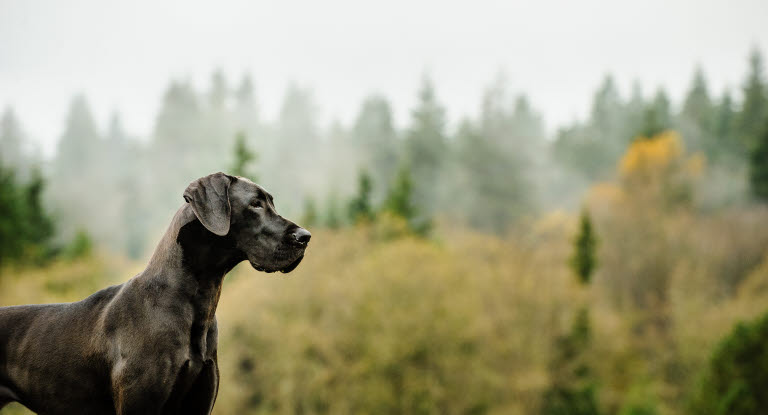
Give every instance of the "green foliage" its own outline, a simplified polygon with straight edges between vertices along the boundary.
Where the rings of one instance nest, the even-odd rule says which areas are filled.
[[[429,233],[431,226],[431,221],[422,217],[414,203],[413,187],[413,183],[408,165],[403,164],[399,169],[396,177],[388,193],[383,205],[382,210],[386,211],[405,220],[412,231],[417,234],[422,235]]]
[[[574,251],[570,261],[571,267],[574,273],[578,278],[580,283],[586,285],[590,283],[591,277],[596,267],[597,263],[596,255],[597,239],[589,213],[586,209],[583,209],[580,216],[579,223],[579,231],[573,241]]]
[[[301,221],[300,225],[306,228],[312,227],[318,224],[318,214],[316,205],[314,199],[310,197],[305,198],[303,212]]]
[[[257,156],[255,152],[248,148],[246,140],[246,136],[244,132],[239,132],[236,136],[234,151],[234,161],[230,170],[231,174],[238,176],[245,177],[255,182],[258,182],[258,177],[251,170],[251,164],[257,160]]]
[[[484,94],[481,115],[478,121],[466,120],[461,123],[455,140],[456,184],[450,188],[451,196],[443,209],[466,220],[472,227],[500,235],[505,234],[509,227],[521,218],[533,211],[537,178],[541,172],[538,165],[544,141],[540,117],[531,108],[526,97],[520,94],[513,101],[506,91],[506,85],[503,78],[489,87]]]
[[[758,319],[749,323],[738,323],[729,335],[723,339],[714,351],[690,406],[690,414],[737,415],[746,415],[768,413],[768,352],[768,312]]]
[[[764,78],[763,58],[758,50],[754,50],[749,59],[749,72],[746,80],[743,86],[743,100],[742,107],[737,120],[737,129],[744,148],[749,149],[754,145],[760,135],[765,124],[765,118],[768,117],[768,87]]]
[[[92,253],[93,249],[93,241],[85,230],[80,229],[77,232],[73,240],[66,248],[64,252],[65,257],[72,260],[76,259],[89,257]]]
[[[445,135],[445,110],[437,100],[434,86],[429,78],[425,78],[418,95],[418,104],[412,113],[412,122],[405,143],[407,160],[410,166],[413,183],[413,202],[418,208],[427,213],[433,213],[439,205],[440,194],[439,190],[440,176],[444,170],[448,148]]]
[[[669,99],[666,93],[663,89],[659,89],[656,94],[652,102],[648,104],[645,110],[642,129],[639,135],[646,137],[652,137],[672,128],[672,118]]]
[[[749,181],[751,190],[754,197],[763,202],[768,202],[768,115],[764,122],[765,127],[763,133],[756,141],[750,153],[749,164]]]
[[[50,240],[53,234],[53,223],[43,208],[41,198],[45,183],[38,170],[34,170],[29,183],[24,184],[17,181],[15,173],[11,170],[0,166],[0,265],[12,262],[24,262],[41,264],[52,256],[53,252]]]
[[[0,165],[12,168],[19,168],[19,165],[23,160],[25,156],[22,151],[23,142],[25,138],[21,130],[20,124],[13,110],[9,107],[3,112],[2,119],[0,119]]]
[[[582,123],[577,123],[560,129],[552,148],[555,158],[570,170],[578,173],[590,180],[609,178],[615,167],[615,162],[625,150],[628,144],[638,136],[650,131],[654,132],[671,127],[668,99],[664,90],[659,90],[653,100],[649,101],[643,98],[639,85],[636,85],[629,101],[623,100],[612,77],[609,74],[593,97],[592,110],[589,119]]]
[[[541,415],[595,415],[600,413],[598,407],[596,393],[596,385],[586,358],[592,335],[588,310],[584,308],[577,313],[570,333],[557,339],[554,358],[550,365],[551,386],[543,393]]]
[[[703,151],[709,161],[720,157],[723,150],[722,143],[717,139],[714,129],[717,121],[716,108],[711,99],[702,68],[697,67],[689,90],[684,100],[682,109],[678,117],[677,123],[687,147],[692,152]]]
[[[357,193],[349,203],[348,210],[348,218],[351,223],[356,223],[362,221],[370,221],[374,219],[374,212],[371,200],[372,186],[372,179],[366,170],[361,170],[358,177],[358,188]]]
[[[377,184],[378,190],[374,189],[373,195],[376,199],[380,200],[390,183],[396,172],[400,148],[398,144],[397,135],[393,124],[391,107],[386,98],[379,96],[371,96],[365,99],[353,126],[354,144],[360,158],[369,171],[373,181]]]
[[[337,229],[343,224],[342,213],[340,205],[339,198],[336,192],[334,191],[329,193],[326,203],[325,214],[324,221],[326,226],[331,229]]]
[[[399,170],[391,188],[390,189],[384,204],[384,209],[391,212],[396,215],[409,220],[415,219],[416,215],[416,209],[412,202],[413,185],[411,177],[410,170],[407,165],[402,165]]]

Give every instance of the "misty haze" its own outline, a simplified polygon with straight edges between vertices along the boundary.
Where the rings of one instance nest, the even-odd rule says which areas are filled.
[[[278,212],[313,233],[302,262],[290,275],[262,274],[244,262],[226,276],[218,305],[220,386],[213,414],[385,414],[768,414],[768,87],[768,4],[762,1],[600,2],[401,2],[370,4],[350,1],[269,3],[226,1],[221,4],[0,1],[0,306],[77,301],[104,287],[125,282],[143,269],[178,209],[186,203],[183,192],[192,181],[218,171],[250,179],[271,193]],[[29,413],[15,402],[1,409],[3,415]]]

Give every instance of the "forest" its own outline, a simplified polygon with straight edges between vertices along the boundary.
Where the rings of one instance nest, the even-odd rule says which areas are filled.
[[[204,89],[184,79],[169,80],[150,137],[139,137],[124,129],[117,112],[106,126],[96,122],[86,95],[73,96],[53,157],[42,157],[28,139],[24,123],[9,106],[0,119],[0,305],[76,301],[105,286],[123,282],[141,270],[174,213],[184,203],[182,192],[190,181],[218,170],[250,178],[273,193],[278,212],[312,231],[314,235],[302,265],[290,275],[262,275],[243,263],[226,277],[219,307],[221,384],[214,414],[510,414],[577,415],[768,414],[768,176],[768,74],[759,48],[744,59],[744,71],[737,90],[713,91],[708,85],[706,68],[693,65],[686,95],[675,103],[662,87],[650,91],[638,83],[625,95],[609,73],[593,94],[588,116],[547,132],[543,115],[522,91],[511,90],[503,74],[489,82],[475,113],[450,120],[440,99],[440,86],[424,75],[406,126],[396,126],[388,97],[376,93],[363,100],[352,123],[321,123],[312,89],[293,83],[286,90],[276,119],[266,119],[259,104],[257,81],[248,74],[234,80],[215,70]],[[19,405],[7,407],[3,413],[27,413]]]

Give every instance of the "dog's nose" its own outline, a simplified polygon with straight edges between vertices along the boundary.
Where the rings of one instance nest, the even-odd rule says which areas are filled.
[[[302,243],[308,243],[311,237],[311,233],[307,230],[303,228],[298,228],[293,234],[293,236],[297,242]]]

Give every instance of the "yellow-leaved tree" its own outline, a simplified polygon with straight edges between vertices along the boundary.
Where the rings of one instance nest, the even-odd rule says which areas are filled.
[[[661,399],[660,406],[680,398],[682,391],[669,385],[676,385],[680,370],[675,363],[679,361],[670,308],[672,277],[680,256],[679,236],[684,229],[695,199],[697,182],[703,171],[705,164],[703,156],[687,154],[680,137],[675,131],[665,131],[651,137],[637,137],[617,163],[616,179],[612,182],[596,185],[589,193],[588,202],[601,236],[599,252],[600,270],[596,276],[610,303],[626,315],[628,336],[635,343],[627,346],[633,356],[643,356],[643,361],[627,366],[634,384],[626,384],[625,394],[637,394],[638,387],[654,389],[650,394]],[[632,403],[625,398],[622,403],[625,410],[631,410]],[[617,378],[606,380],[613,384],[622,384],[622,380]],[[606,370],[603,375],[612,377],[617,371]],[[639,401],[648,402],[647,398],[640,396]]]

